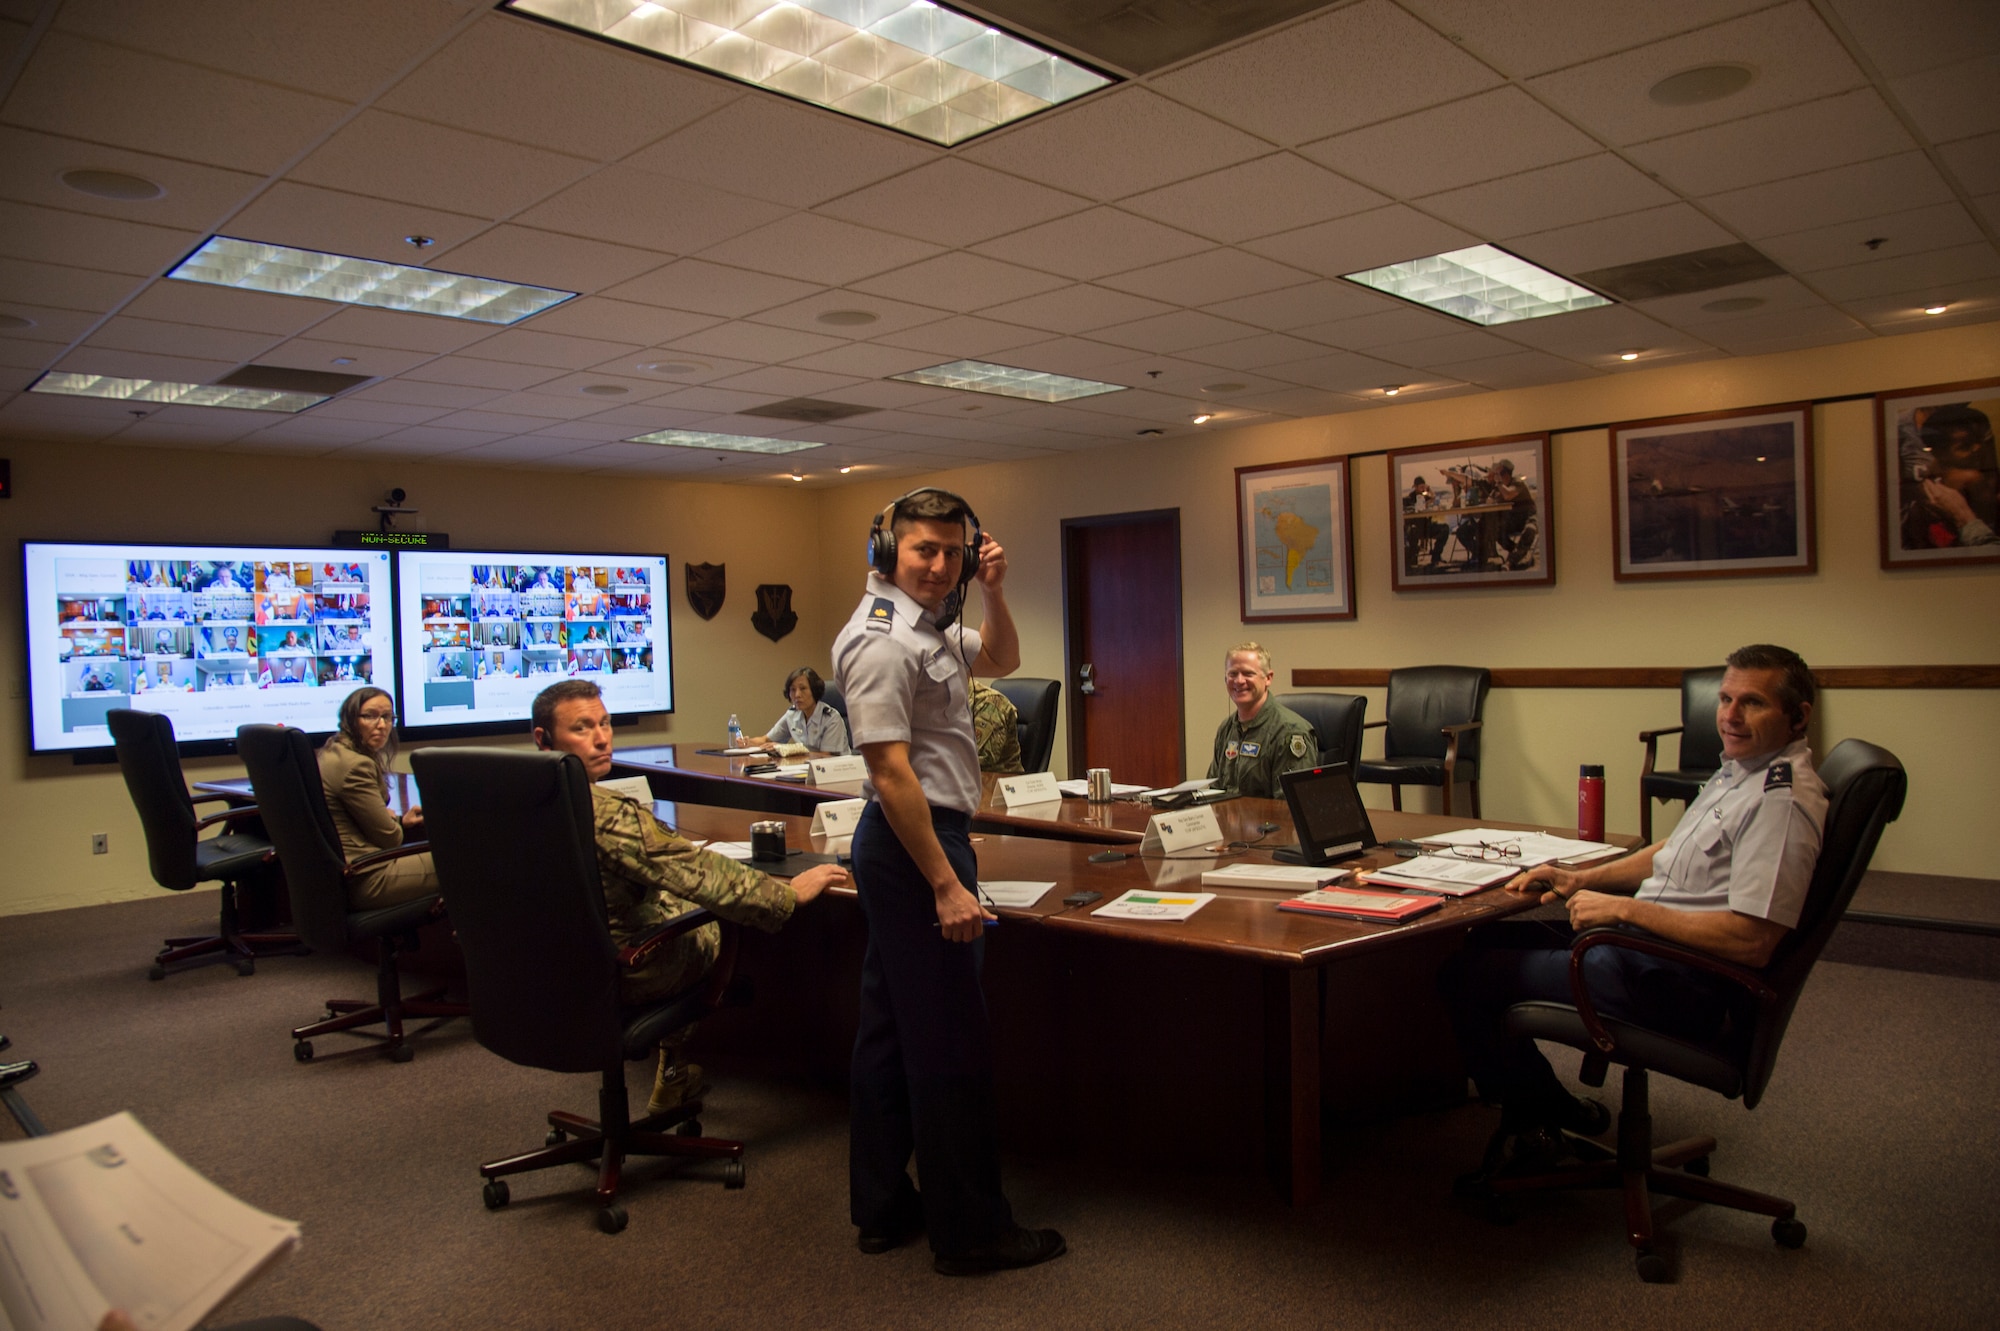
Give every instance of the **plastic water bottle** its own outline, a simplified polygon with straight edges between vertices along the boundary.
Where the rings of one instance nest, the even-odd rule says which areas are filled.
[[[728,747],[739,748],[744,747],[745,735],[737,714],[731,714],[728,719],[727,726]]]
[[[1605,795],[1604,768],[1600,765],[1581,765],[1578,786],[1578,837],[1584,841],[1603,842],[1605,830]]]

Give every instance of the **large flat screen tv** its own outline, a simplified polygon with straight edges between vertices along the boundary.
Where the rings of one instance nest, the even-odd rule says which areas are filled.
[[[657,555],[452,550],[397,552],[397,641],[407,688],[401,700],[402,725],[414,737],[525,730],[536,693],[563,678],[587,678],[601,685],[607,709],[621,717],[674,710],[667,557]]]
[[[37,752],[109,750],[108,711],[125,706],[169,715],[184,753],[229,751],[238,725],[255,722],[293,725],[315,735],[334,731],[340,702],[356,687],[370,683],[398,692],[390,622],[391,565],[388,553],[308,546],[225,546],[167,542],[81,543],[24,541],[31,748]]]

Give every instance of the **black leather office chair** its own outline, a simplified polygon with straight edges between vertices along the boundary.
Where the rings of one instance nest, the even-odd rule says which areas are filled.
[[[845,726],[848,720],[844,698],[838,686],[833,680],[823,680],[824,691],[821,699],[840,715]]]
[[[409,1062],[414,1052],[405,1039],[404,1018],[464,1016],[470,1010],[463,1004],[442,1002],[443,986],[406,998],[401,993],[398,953],[418,948],[417,928],[442,915],[441,898],[435,894],[391,906],[356,910],[349,906],[349,881],[354,873],[428,848],[420,841],[347,862],[325,800],[316,755],[304,733],[291,727],[247,724],[237,731],[238,746],[272,842],[285,869],[296,927],[306,942],[319,951],[335,955],[358,942],[373,941],[377,948],[377,994],[375,1000],[328,999],[326,1019],[293,1029],[294,1055],[301,1063],[313,1059],[313,1037],[344,1030],[385,1042],[383,1052],[392,1062]],[[357,1029],[378,1023],[385,1025],[382,1033]]]
[[[1363,696],[1333,693],[1294,693],[1276,696],[1276,701],[1305,719],[1314,729],[1318,744],[1318,760],[1321,766],[1357,762],[1361,751],[1367,699]]]
[[[624,1158],[635,1155],[722,1158],[726,1187],[744,1186],[742,1144],[700,1136],[699,1101],[633,1124],[629,1117],[624,1063],[653,1054],[660,1039],[719,1007],[732,975],[738,934],[725,923],[719,964],[694,989],[665,1001],[627,1009],[618,1002],[618,976],[666,942],[715,918],[696,908],[623,950],[613,947],[597,863],[589,782],[579,759],[563,754],[472,748],[417,751],[411,762],[421,784],[435,861],[466,963],[475,1037],[488,1049],[517,1064],[557,1071],[601,1074],[598,1119],[551,1110],[545,1148],[481,1165],[485,1204],[497,1210],[510,1200],[503,1176],[596,1159],[599,1226],[610,1234],[624,1229],[628,1217],[617,1201]]]
[[[1679,726],[1640,732],[1639,739],[1646,746],[1639,785],[1641,806],[1640,833],[1643,844],[1652,844],[1652,807],[1654,800],[1691,802],[1719,768],[1722,758],[1722,746],[1716,720],[1718,694],[1725,668],[1720,666],[1684,671],[1681,677],[1681,722]],[[1660,737],[1680,734],[1676,769],[1655,771],[1657,741]]]
[[[255,896],[262,896],[267,907],[278,880],[274,853],[254,807],[237,807],[199,818],[196,805],[228,801],[223,795],[191,797],[184,780],[171,719],[160,713],[114,708],[106,713],[118,761],[145,835],[151,873],[159,885],[171,891],[186,891],[203,882],[222,882],[219,929],[217,935],[166,939],[148,971],[148,979],[161,981],[178,962],[230,961],[240,975],[252,975],[257,957],[304,952],[298,935],[282,932],[243,932],[240,924],[244,907]],[[244,825],[204,839],[206,829],[233,824]]]
[[[1490,686],[1490,672],[1484,668],[1452,666],[1424,666],[1390,671],[1385,720],[1365,724],[1364,729],[1385,728],[1384,757],[1376,760],[1363,760],[1357,764],[1357,781],[1392,784],[1392,807],[1401,810],[1401,787],[1406,784],[1442,787],[1442,813],[1452,815],[1456,782],[1469,781],[1472,817],[1480,817],[1479,778],[1480,736],[1483,708]]]
[[[1755,1108],[1767,1087],[1790,1015],[1812,967],[1851,899],[1886,825],[1900,815],[1907,777],[1893,753],[1851,738],[1836,746],[1819,770],[1831,797],[1819,856],[1801,918],[1761,971],[1750,971],[1655,937],[1608,929],[1592,929],[1576,937],[1570,953],[1574,1003],[1525,1002],[1508,1009],[1509,1033],[1570,1045],[1584,1052],[1582,1080],[1601,1087],[1610,1062],[1625,1067],[1615,1152],[1580,1137],[1567,1139],[1589,1158],[1543,1175],[1493,1180],[1489,1186],[1498,1199],[1525,1192],[1572,1188],[1619,1188],[1624,1192],[1627,1227],[1640,1275],[1649,1282],[1666,1278],[1666,1264],[1653,1247],[1652,1194],[1663,1194],[1773,1216],[1772,1235],[1782,1247],[1800,1248],[1807,1234],[1792,1202],[1707,1178],[1715,1138],[1701,1137],[1653,1148],[1648,1101],[1649,1069],[1696,1084]],[[1736,982],[1746,993],[1742,1021],[1735,1021],[1714,1041],[1702,1043],[1673,1038],[1596,1013],[1579,978],[1581,956],[1596,946],[1622,947],[1687,963]]]
[[[1031,773],[1047,772],[1053,747],[1061,685],[1058,680],[1030,677],[1010,677],[993,680],[992,687],[1011,702],[1018,713],[1018,734],[1024,772]]]

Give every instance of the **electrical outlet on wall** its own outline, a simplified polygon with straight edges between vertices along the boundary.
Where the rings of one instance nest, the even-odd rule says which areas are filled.
[[[108,833],[92,834],[91,840],[92,854],[97,855],[103,855],[108,853]]]

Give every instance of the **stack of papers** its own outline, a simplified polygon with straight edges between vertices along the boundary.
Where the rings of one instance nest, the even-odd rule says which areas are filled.
[[[1140,890],[1134,889],[1091,913],[1095,916],[1116,919],[1155,921],[1184,921],[1215,898],[1214,893],[1165,893],[1154,890]]]
[[[762,779],[803,781],[809,773],[809,764],[788,764],[779,766],[773,771],[744,773],[754,778]]]
[[[1443,896],[1464,896],[1495,886],[1512,878],[1527,866],[1521,860],[1470,860],[1446,853],[1425,855],[1366,872],[1365,882]]]
[[[1185,791],[1196,792],[1204,791],[1215,785],[1215,779],[1206,777],[1188,780],[1171,787],[1148,789],[1142,789],[1140,797],[1148,799],[1167,794]]]
[[[1023,881],[980,881],[979,894],[984,901],[996,906],[1020,909],[1032,908],[1057,884],[1053,881],[1041,882]]]
[[[1088,781],[1084,779],[1071,779],[1056,782],[1057,788],[1065,797],[1084,798],[1088,797]],[[1115,797],[1136,794],[1145,789],[1142,785],[1114,783],[1110,786],[1111,794]]]
[[[1622,848],[1605,843],[1563,838],[1530,831],[1489,829],[1469,829],[1420,838],[1426,846],[1487,846],[1516,848],[1520,851],[1519,857],[1507,857],[1522,869],[1549,862],[1582,863],[1622,853]]]
[[[1350,876],[1348,869],[1333,867],[1240,863],[1204,872],[1200,875],[1202,885],[1267,888],[1297,891],[1302,888],[1312,888],[1344,880]]]

